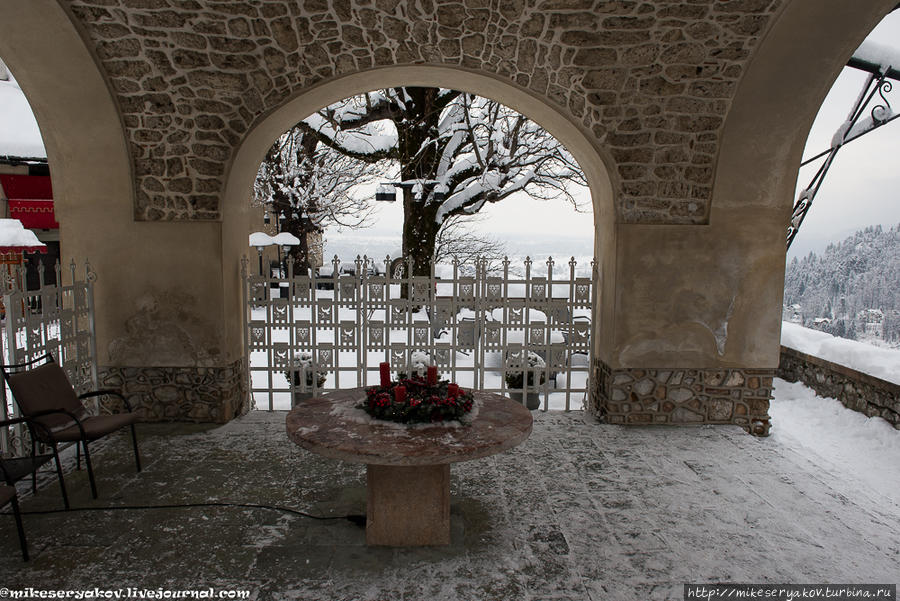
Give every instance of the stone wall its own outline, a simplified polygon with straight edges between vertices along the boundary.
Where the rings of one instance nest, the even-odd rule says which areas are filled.
[[[224,423],[249,411],[249,396],[245,383],[241,360],[224,367],[100,367],[99,372],[99,386],[121,391],[141,416],[142,421],[184,421]]]
[[[895,384],[838,364],[782,346],[778,376],[790,382],[801,382],[816,391],[817,395],[838,399],[846,407],[869,416],[880,416],[900,430],[900,385]]]
[[[717,424],[736,424],[755,435],[767,435],[770,425],[768,411],[771,396],[774,370],[762,369],[634,369],[630,368],[612,369],[596,358],[592,369],[593,381],[589,410],[605,423],[634,425]]]
[[[608,149],[617,173],[617,210],[622,223],[708,223],[715,160],[725,117],[746,63],[784,0],[695,0],[691,3],[575,0],[229,0],[60,0],[95,49],[119,105],[130,146],[136,181],[135,217],[140,220],[218,219],[224,178],[240,141],[263,116],[314,85],[347,74],[393,65],[441,65],[491,74],[543,98],[595,137],[598,146]]]

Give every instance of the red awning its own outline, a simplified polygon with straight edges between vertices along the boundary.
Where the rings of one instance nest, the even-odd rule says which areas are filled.
[[[12,253],[22,254],[23,253],[46,253],[48,248],[44,245],[40,246],[0,246],[0,254],[5,255]]]
[[[0,183],[9,201],[9,209],[10,217],[21,221],[24,227],[31,229],[58,229],[59,225],[55,218],[51,181],[50,176],[37,176],[1,174]]]
[[[59,225],[55,218],[54,205],[52,200],[24,200],[9,198],[9,208],[10,218],[17,219],[22,222],[24,227],[30,229],[58,229]]]
[[[40,176],[20,175],[0,174],[0,180],[7,198],[14,199],[38,199],[53,200],[51,180],[50,176]]]

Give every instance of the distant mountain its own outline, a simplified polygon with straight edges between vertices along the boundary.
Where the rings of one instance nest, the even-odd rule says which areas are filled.
[[[784,319],[842,337],[900,347],[900,225],[885,230],[879,225],[866,228],[838,243],[830,244],[820,256],[812,252],[802,259],[794,258],[787,264],[784,293]]]

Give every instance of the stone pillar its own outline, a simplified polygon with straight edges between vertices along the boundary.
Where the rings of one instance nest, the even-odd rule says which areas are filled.
[[[768,433],[768,405],[779,354],[780,310],[784,264],[784,245],[780,211],[730,209],[713,215],[709,226],[618,225],[614,256],[603,262],[600,285],[603,320],[593,370],[592,411],[608,423],[635,424],[736,424],[758,435]]]
[[[240,333],[241,315],[237,302],[226,302],[240,296],[239,263],[236,257],[226,263],[222,250],[221,223],[137,223],[129,218],[104,220],[100,225],[92,212],[67,211],[61,222],[65,256],[79,259],[87,256],[98,276],[95,292],[98,362],[101,387],[121,389],[147,420],[184,420],[204,422],[225,422],[247,410],[248,395],[244,381]],[[89,239],[71,232],[70,228],[91,228],[97,236]]]

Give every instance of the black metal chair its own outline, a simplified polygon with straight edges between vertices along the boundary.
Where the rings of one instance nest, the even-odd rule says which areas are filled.
[[[59,456],[54,446],[52,453],[37,454],[37,442],[34,436],[31,436],[31,455],[21,457],[0,457],[0,475],[7,485],[11,486],[28,475],[32,475],[32,493],[37,494],[37,472],[43,465],[51,460],[55,460],[56,469],[65,508],[69,509],[69,503]],[[0,421],[0,428],[5,428],[20,423],[28,423],[28,418],[21,417]]]
[[[23,558],[24,562],[29,560],[26,540],[17,498],[16,487],[5,485],[0,485],[0,507],[10,504],[12,505],[13,514],[16,524]]]
[[[141,466],[135,428],[139,415],[133,411],[129,402],[120,392],[112,390],[99,390],[77,395],[63,370],[55,361],[52,355],[48,353],[23,364],[2,366],[3,375],[23,416],[29,419],[27,423],[34,439],[52,448],[58,458],[58,443],[75,442],[83,449],[93,498],[97,498],[97,490],[87,442],[95,441],[124,427],[130,426],[137,472],[141,471]],[[127,412],[108,415],[90,415],[82,402],[83,399],[111,394],[120,398]],[[80,453],[77,464],[80,470]]]

